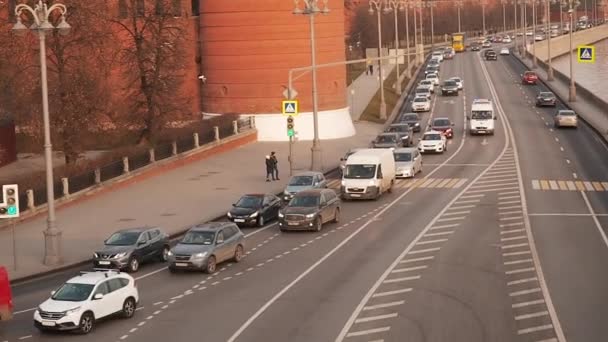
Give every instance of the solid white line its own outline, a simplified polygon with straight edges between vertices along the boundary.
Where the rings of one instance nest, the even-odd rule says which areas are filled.
[[[390,272],[393,273],[400,273],[413,271],[420,270],[428,268],[427,264],[422,266],[418,266],[406,268],[398,269],[394,269]]]
[[[529,333],[541,331],[546,330],[553,329],[553,325],[549,324],[548,325],[544,325],[530,328],[518,330],[518,334],[521,335]]]
[[[363,310],[366,311],[380,309],[390,307],[397,306],[401,305],[405,303],[405,301],[395,301],[393,302],[392,302],[380,304],[369,306],[364,307]]]
[[[523,219],[523,217],[521,216],[514,216],[512,217],[507,217],[499,218],[500,221],[519,220]]]
[[[419,275],[415,275],[417,276],[413,276],[398,278],[388,279],[383,282],[384,283],[386,284],[407,281],[420,279],[422,277]]]
[[[371,297],[374,298],[383,297],[397,294],[410,292],[410,291],[414,290],[411,288],[405,288],[403,289],[391,291],[382,292],[373,294]]]
[[[28,336],[23,336],[18,338],[18,340],[23,340],[28,339],[32,337],[32,335],[26,335]]]
[[[451,228],[456,227],[460,225],[459,223],[455,224],[452,224],[440,225],[432,227],[429,229],[432,230],[440,229]]]
[[[511,176],[517,173],[515,172],[511,172],[509,171],[508,173],[501,175],[489,176],[485,176],[481,179],[495,179],[500,178],[513,177]]]
[[[441,243],[449,240],[447,239],[438,239],[436,240],[420,241],[415,245],[424,245],[428,244]]]
[[[504,257],[513,256],[529,254],[531,254],[531,252],[529,251],[522,251],[518,252],[514,252],[504,253],[503,254]]]
[[[432,248],[419,250],[409,251],[408,255],[409,254],[420,254],[424,253],[431,252],[439,251],[441,248],[439,247],[435,247],[437,248]]]
[[[534,342],[557,342],[559,341],[555,338],[548,338],[550,339],[545,339],[537,341]]]
[[[538,278],[536,277],[530,277],[532,278],[528,278],[512,281],[508,282],[507,285],[509,286],[516,285],[524,283],[538,281]],[[528,260],[531,262],[533,262],[532,258]],[[527,260],[522,260],[525,261],[529,261]]]
[[[516,316],[515,315],[515,320],[522,320],[532,318],[540,317],[549,315],[549,312],[547,311],[540,311],[542,312],[538,312],[527,314]]]
[[[277,224],[276,222],[267,226],[256,230],[245,235],[246,238],[256,234],[260,232],[264,231],[275,226]]]
[[[450,212],[447,212],[442,216],[462,215],[465,215],[470,213],[471,211],[469,210],[467,211]]]
[[[512,303],[512,308],[519,308],[527,306],[535,305],[539,304],[543,304],[545,303],[544,299],[540,299],[538,300],[530,301],[513,304]]]
[[[522,273],[531,272],[535,271],[535,269],[534,267],[530,267],[528,268],[519,269],[508,271],[506,271],[505,274],[509,275],[513,274],[517,274]]]
[[[362,323],[379,320],[397,317],[398,314],[396,313],[390,313],[392,314],[387,314],[375,316],[360,318],[355,320],[355,323]]]
[[[381,327],[383,328],[367,329],[369,330],[360,331],[349,333],[345,336],[348,337],[353,337],[367,335],[375,333],[385,332],[390,330],[390,327]]]
[[[410,259],[401,260],[400,263],[411,263],[421,261],[425,261],[434,259],[434,256],[425,256],[427,257],[422,257],[418,258]]]
[[[510,230],[505,230],[500,232],[501,235],[508,234],[510,234],[518,232],[523,232],[526,230],[524,229],[514,229]]]
[[[513,168],[512,170],[508,170],[496,171],[489,172],[483,177],[486,179],[490,178],[494,178],[498,175],[512,174],[516,174],[516,170]]]
[[[527,236],[525,235],[521,236],[517,236],[513,237],[501,238],[502,243],[503,242],[508,241],[518,240],[527,239]]]
[[[454,233],[454,231],[444,231],[446,232],[430,233],[425,234],[425,237],[440,236],[445,235],[449,235]]]
[[[606,246],[608,247],[608,238],[602,226],[599,221],[591,204],[585,192],[582,191],[580,192],[591,215],[593,215],[593,220]]]
[[[541,289],[537,287],[537,288],[525,290],[518,291],[508,294],[512,297],[529,294],[534,293],[541,292]]]
[[[512,187],[504,187],[488,189],[480,190],[475,190],[469,191],[470,193],[489,192],[499,192],[505,190],[513,190],[518,188],[516,187],[510,186]]]
[[[608,214],[591,214],[571,213],[531,213],[527,215],[530,216],[555,216],[576,217],[603,217],[608,216]]]

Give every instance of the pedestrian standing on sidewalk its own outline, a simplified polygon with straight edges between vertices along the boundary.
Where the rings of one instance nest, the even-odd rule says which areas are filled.
[[[273,168],[273,180],[279,180],[278,161],[275,153],[274,150],[271,154],[270,158],[272,162]]]
[[[274,181],[273,163],[269,155],[266,155],[265,163],[266,165],[266,182],[270,182],[270,178],[271,176]]]
[[[370,60],[372,59],[367,59],[367,67],[366,74],[369,75],[373,75],[373,70],[374,70],[372,61]]]

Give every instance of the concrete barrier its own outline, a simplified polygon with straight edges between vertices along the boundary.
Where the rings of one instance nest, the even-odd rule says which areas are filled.
[[[573,49],[580,45],[589,45],[608,38],[608,25],[604,24],[593,28],[575,32],[573,34]],[[560,36],[551,39],[551,53],[552,59],[562,56],[570,52],[570,45],[569,34]],[[544,61],[548,61],[548,41],[546,40],[535,43],[536,56],[538,60]],[[528,52],[531,53],[531,43]]]

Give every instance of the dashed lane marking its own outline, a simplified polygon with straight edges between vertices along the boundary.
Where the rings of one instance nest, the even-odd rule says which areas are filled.
[[[368,306],[363,307],[363,311],[366,311],[380,309],[397,306],[402,305],[406,302],[402,300],[401,301],[397,301],[386,303]]]
[[[512,304],[512,308],[516,309],[534,305],[538,305],[545,304],[545,303],[544,299],[539,299],[537,300],[529,301],[518,303],[516,303]]]
[[[390,327],[382,327],[380,328],[371,329],[360,331],[352,332],[347,334],[346,337],[354,337],[367,335],[376,333],[380,333],[385,332],[390,330]]]
[[[548,330],[553,329],[553,325],[551,324],[547,324],[549,325],[545,325],[534,327],[518,330],[518,334],[521,335],[536,332],[544,330]]]
[[[396,317],[399,315],[396,313],[391,313],[389,314],[388,314],[373,316],[356,319],[355,321],[356,325],[358,323],[362,323],[380,320],[392,318]]]
[[[533,282],[537,282],[539,278],[535,277],[530,277],[532,278],[518,279],[520,280],[511,281],[507,282],[507,285],[510,286],[517,285],[525,283]],[[514,261],[511,263],[517,262],[519,263],[523,261],[524,262],[533,262],[533,260],[531,259],[526,259],[524,260]]]

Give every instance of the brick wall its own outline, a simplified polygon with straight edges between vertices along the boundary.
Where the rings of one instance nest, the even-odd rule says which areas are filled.
[[[15,127],[13,122],[9,121],[0,121],[0,167],[9,164],[17,160],[16,142]]]

